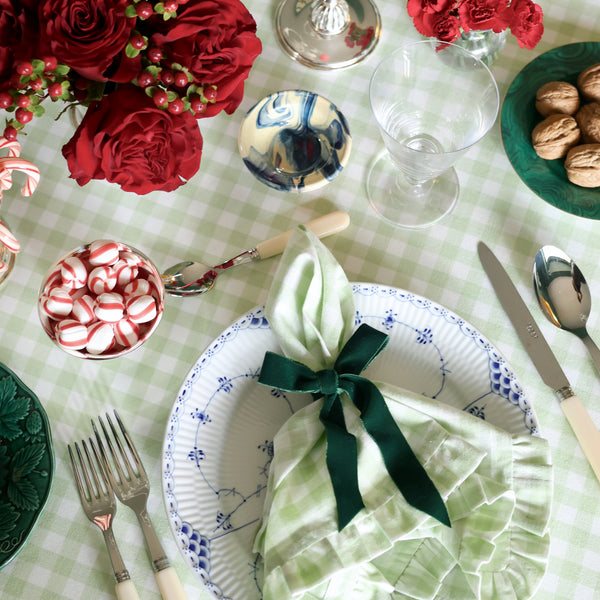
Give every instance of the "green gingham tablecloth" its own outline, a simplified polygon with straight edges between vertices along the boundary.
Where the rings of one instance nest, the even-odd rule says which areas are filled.
[[[456,164],[462,192],[454,214],[429,230],[413,232],[397,229],[378,219],[367,203],[364,181],[369,162],[383,147],[368,105],[368,80],[377,62],[405,39],[418,39],[403,2],[377,0],[383,23],[382,38],[373,55],[352,68],[337,72],[313,71],[287,58],[278,46],[272,23],[277,2],[246,1],[256,19],[264,49],[248,79],[244,101],[234,116],[222,115],[201,123],[205,143],[201,169],[189,183],[175,192],[136,197],[100,181],[80,188],[70,179],[60,149],[73,131],[67,118],[55,121],[48,117],[31,126],[23,144],[23,155],[38,165],[43,178],[33,198],[22,198],[18,180],[2,199],[0,211],[23,245],[13,274],[0,291],[0,359],[35,392],[45,407],[52,425],[56,458],[56,473],[51,496],[41,519],[21,553],[0,572],[1,599],[113,599],[113,578],[100,534],[83,516],[72,480],[65,444],[88,434],[90,417],[117,407],[137,443],[151,479],[150,514],[190,598],[208,598],[179,553],[168,524],[161,489],[161,451],[167,417],[182,381],[204,348],[238,316],[265,302],[278,259],[243,267],[221,278],[212,292],[201,298],[168,298],[164,317],[152,339],[130,356],[110,361],[84,361],[67,355],[51,343],[38,323],[36,297],[45,272],[55,259],[84,242],[103,237],[118,239],[145,251],[161,269],[191,256],[213,264],[303,221],[337,209],[347,210],[352,220],[347,231],[325,240],[351,281],[370,281],[402,288],[435,301],[468,320],[501,350],[519,377],[536,411],[542,433],[550,442],[554,467],[554,497],[550,527],[551,543],[548,570],[534,599],[595,599],[600,597],[600,489],[551,391],[542,382],[493,293],[476,256],[476,241],[483,238],[504,262],[594,421],[600,425],[600,379],[580,340],[552,327],[540,314],[531,286],[531,267],[536,250],[543,244],[556,244],[577,259],[595,297],[600,289],[600,223],[562,212],[536,197],[516,175],[503,150],[498,121],[488,136]],[[245,168],[237,151],[237,134],[242,117],[255,102],[271,92],[293,88],[309,89],[333,101],[347,117],[354,139],[350,164],[334,182],[317,192],[302,195],[277,192],[257,181]],[[600,41],[600,5],[594,0],[539,0],[545,14],[545,36],[534,51],[521,50],[512,36],[492,69],[503,97],[518,71],[540,53],[574,41]],[[117,516],[116,535],[141,597],[150,600],[159,598],[134,513],[121,507]],[[600,336],[600,301],[594,308],[588,324],[592,335]]]

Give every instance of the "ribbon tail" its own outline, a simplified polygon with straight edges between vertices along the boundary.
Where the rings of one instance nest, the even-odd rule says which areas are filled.
[[[394,420],[380,391],[371,381],[358,377],[352,377],[352,385],[357,390],[350,394],[361,413],[361,419],[366,430],[378,446],[387,469],[390,476],[409,504],[435,518],[446,526],[451,526],[449,516],[443,500],[434,484],[414,453],[404,435]]]
[[[338,531],[342,530],[364,506],[360,492],[358,482],[357,462],[358,454],[356,438],[346,430],[342,404],[338,395],[332,398],[326,398],[319,417],[325,428],[327,442],[326,461],[336,500],[338,516]]]

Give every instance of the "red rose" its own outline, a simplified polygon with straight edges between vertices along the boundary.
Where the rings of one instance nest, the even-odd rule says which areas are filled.
[[[145,194],[153,190],[171,191],[182,185],[197,172],[200,165],[203,141],[196,118],[188,111],[175,115],[157,108],[149,97],[138,86],[124,85],[100,101],[91,104],[73,137],[62,149],[72,176],[81,186],[93,179],[103,179],[120,185],[124,191]]]
[[[455,0],[408,0],[407,7],[408,15],[413,18],[423,13],[442,13],[450,10]]]
[[[129,0],[42,0],[39,9],[42,42],[46,44],[50,52],[57,58],[59,63],[67,64],[83,77],[97,81],[110,81],[124,82],[131,81],[140,71],[140,60],[127,59],[123,52],[136,22],[136,18],[129,18],[124,15]]]
[[[458,9],[459,17],[463,31],[468,32],[471,30],[492,30],[497,33],[504,31],[507,27],[509,22],[508,5],[508,0],[464,0]]]
[[[459,19],[448,12],[441,13],[423,13],[417,16],[412,20],[418,32],[427,37],[434,37],[441,41],[450,43],[456,40],[461,35]]]
[[[213,116],[222,110],[229,114],[233,113],[240,103],[243,97],[244,84],[253,63],[262,50],[262,45],[256,34],[256,23],[244,5],[238,0],[191,0],[186,4],[180,5],[176,18],[160,23],[159,19],[153,20],[152,25],[160,31],[151,36],[151,43],[165,49],[168,57],[168,64],[179,63],[187,68],[197,83],[217,86],[216,103],[209,103],[207,110],[200,116],[205,117]]]
[[[524,47],[528,49],[533,49],[540,40],[544,32],[543,21],[543,12],[541,7],[530,0],[513,0],[510,9],[510,22],[509,26],[512,34],[516,37],[520,47]]]
[[[13,72],[14,61],[19,59],[24,60],[31,60],[36,49],[36,42],[37,36],[33,33],[37,27],[37,17],[35,12],[29,11],[24,4],[15,0],[0,0],[0,88],[5,88]]]

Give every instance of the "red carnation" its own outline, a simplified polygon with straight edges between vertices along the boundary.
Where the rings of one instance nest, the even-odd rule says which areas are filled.
[[[414,17],[413,22],[417,30],[423,35],[429,37],[434,37],[441,41],[450,43],[456,40],[461,34],[459,19],[448,11],[443,13],[423,13]]]
[[[497,33],[504,31],[508,27],[510,16],[508,10],[508,0],[464,0],[459,6],[458,11],[460,22],[463,29],[467,34],[471,30],[492,30]]]
[[[450,10],[455,0],[408,0],[407,8],[409,17],[413,18],[423,13],[431,14],[436,13],[442,13]]]
[[[510,12],[510,22],[509,26],[512,34],[516,37],[520,47],[524,47],[528,49],[533,49],[541,39],[544,30],[543,23],[543,12],[541,7],[530,0],[513,0],[509,10]]]

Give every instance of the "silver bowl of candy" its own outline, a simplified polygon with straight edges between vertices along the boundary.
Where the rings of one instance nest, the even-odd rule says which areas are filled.
[[[96,240],[70,252],[55,263],[48,272],[40,289],[38,304],[38,313],[42,326],[50,338],[64,351],[74,356],[91,359],[106,359],[122,356],[136,349],[148,339],[158,326],[164,311],[164,287],[159,273],[152,261],[140,251],[128,245],[110,240]]]

